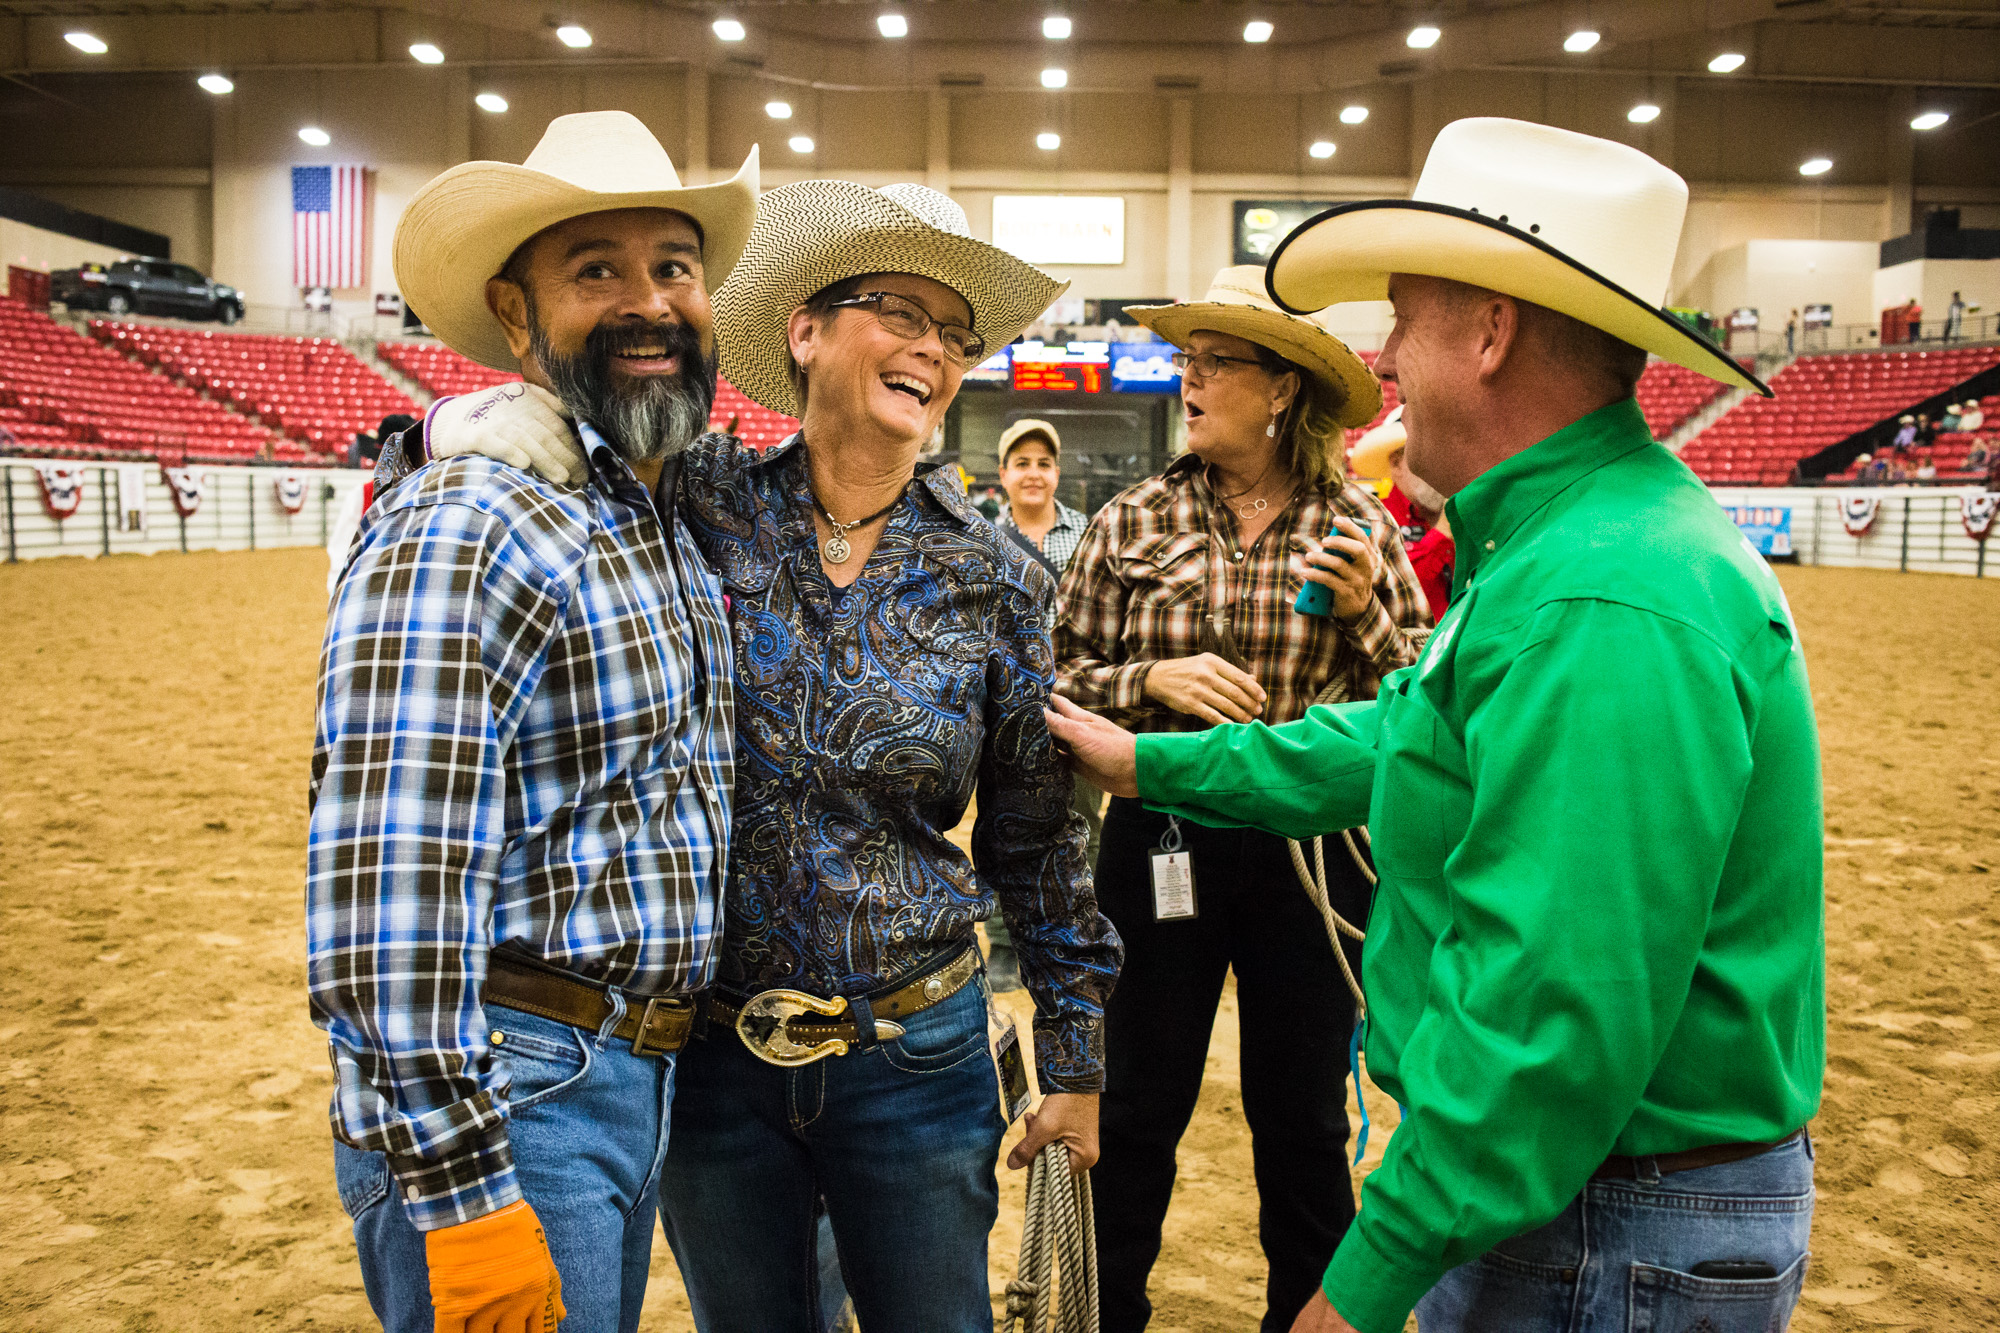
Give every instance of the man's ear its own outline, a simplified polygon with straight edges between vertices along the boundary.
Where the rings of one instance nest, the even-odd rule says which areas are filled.
[[[512,353],[517,359],[524,362],[529,359],[530,339],[526,294],[520,286],[506,278],[497,276],[486,281],[485,296],[487,305],[504,330]]]
[[[1478,355],[1478,375],[1485,380],[1498,374],[1520,347],[1522,340],[1522,312],[1516,298],[1493,292],[1481,300],[1476,308],[1474,334]]]

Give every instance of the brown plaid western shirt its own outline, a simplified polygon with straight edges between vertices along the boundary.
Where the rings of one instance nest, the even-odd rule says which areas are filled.
[[[1245,551],[1236,514],[1215,498],[1200,458],[1186,454],[1157,476],[1125,490],[1095,515],[1062,581],[1055,641],[1058,693],[1138,731],[1198,730],[1208,724],[1147,698],[1144,678],[1155,662],[1213,652],[1239,662],[1270,696],[1261,720],[1274,725],[1298,719],[1337,674],[1345,674],[1348,698],[1372,698],[1383,675],[1414,662],[1431,617],[1393,518],[1370,491],[1356,484],[1301,488],[1255,544]],[[1293,567],[1300,537],[1324,538],[1336,513],[1369,526],[1383,558],[1374,601],[1356,623],[1298,613],[1292,605],[1303,580]]]

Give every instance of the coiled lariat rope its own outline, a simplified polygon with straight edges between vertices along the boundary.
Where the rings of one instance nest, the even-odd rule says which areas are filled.
[[[1088,1172],[1071,1175],[1068,1145],[1056,1140],[1042,1149],[1031,1162],[1017,1278],[1006,1286],[1006,1333],[1099,1333],[1099,1291],[1091,1193]]]
[[[1357,1024],[1366,1016],[1366,1002],[1362,988],[1350,965],[1339,937],[1344,935],[1358,942],[1365,942],[1365,933],[1350,923],[1332,907],[1327,887],[1323,839],[1315,836],[1312,841],[1314,864],[1309,870],[1301,842],[1287,839],[1294,867],[1307,894],[1321,914],[1343,976],[1355,1000]],[[1357,844],[1354,836],[1357,831],[1364,843],[1368,840],[1366,828],[1356,830],[1343,830],[1341,834],[1349,854],[1372,887],[1378,879]]]

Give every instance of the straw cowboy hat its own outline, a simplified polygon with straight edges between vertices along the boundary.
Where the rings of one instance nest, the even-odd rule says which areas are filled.
[[[1267,294],[1263,267],[1254,264],[1220,269],[1202,300],[1152,306],[1127,306],[1126,313],[1182,350],[1193,331],[1206,330],[1236,336],[1270,349],[1302,368],[1342,400],[1338,423],[1347,427],[1365,425],[1381,408],[1381,386],[1369,369],[1345,344],[1311,316],[1279,309]]]
[[[1402,409],[1400,404],[1383,422],[1363,435],[1349,450],[1349,475],[1360,479],[1378,481],[1389,476],[1389,456],[1405,446],[1407,437],[1401,421]]]
[[[762,196],[744,258],[715,297],[722,375],[749,398],[770,409],[796,418],[801,412],[790,377],[788,328],[791,315],[813,295],[844,280],[875,273],[904,273],[930,278],[956,291],[971,306],[974,329],[992,352],[1010,343],[1069,286],[1005,251],[973,238],[965,211],[947,195],[916,184],[892,184],[879,190],[848,181],[817,178],[777,187]]]
[[[732,179],[707,186],[684,187],[666,151],[637,118],[621,110],[564,115],[553,120],[524,164],[478,161],[459,164],[431,180],[411,200],[397,226],[393,247],[395,276],[407,304],[446,345],[484,365],[509,372],[519,369],[502,327],[485,304],[485,286],[522,243],[549,227],[579,215],[628,208],[664,208],[688,215],[702,231],[705,285],[713,292],[733,270],[743,250],[756,210],[759,153],[755,147]]]
[[[1718,346],[1663,310],[1688,199],[1684,180],[1636,148],[1551,127],[1507,118],[1472,118],[1452,122],[1439,132],[1411,198],[1370,200],[1336,206],[1304,222],[1279,243],[1268,264],[1268,292],[1286,310],[1317,310],[1338,302],[1384,299],[1392,272],[1428,275],[1485,287],[1556,310],[1705,376],[1770,396],[1771,391]]]

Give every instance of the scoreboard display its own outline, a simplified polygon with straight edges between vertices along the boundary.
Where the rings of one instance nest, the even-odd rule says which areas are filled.
[[[1013,362],[1011,387],[1016,390],[1043,390],[1100,393],[1105,390],[1109,362],[1095,361],[1031,361],[1017,360]]]

